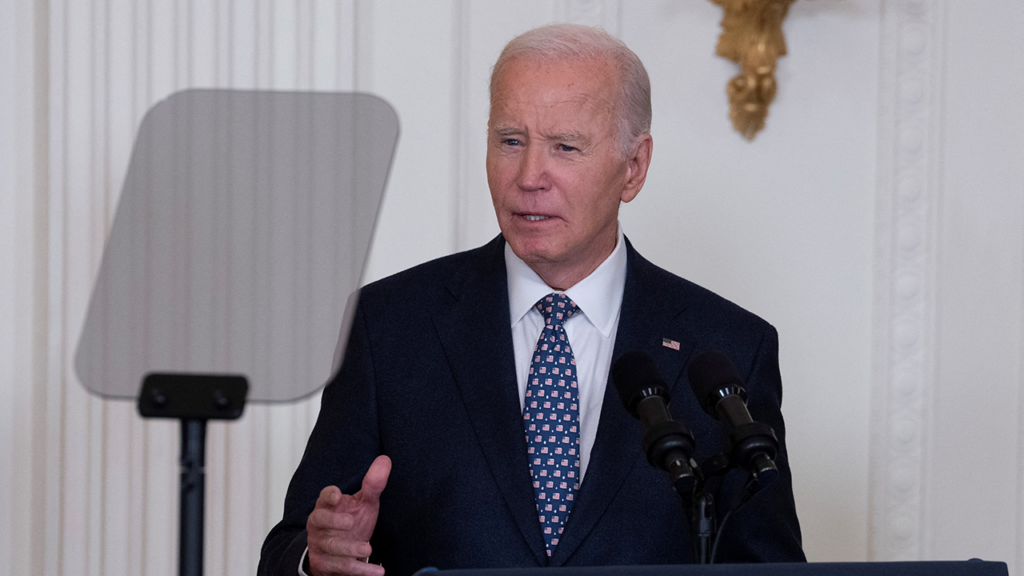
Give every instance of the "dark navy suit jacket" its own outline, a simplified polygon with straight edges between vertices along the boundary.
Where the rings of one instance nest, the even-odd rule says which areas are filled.
[[[362,477],[376,455],[387,454],[394,462],[372,539],[373,562],[381,563],[389,574],[404,575],[423,567],[455,568],[684,563],[695,561],[689,528],[681,502],[664,472],[648,464],[641,448],[642,427],[622,406],[612,384],[608,383],[590,463],[559,544],[547,559],[532,486],[513,358],[502,236],[481,248],[432,261],[363,288],[342,367],[323,393],[321,412],[287,494],[283,519],[269,534],[262,549],[260,575],[294,575],[306,543],[305,523],[323,487],[334,484],[350,495],[359,490]],[[745,378],[752,418],[771,425],[780,439],[779,481],[757,495],[725,525],[718,558],[730,562],[804,560],[784,440],[776,330],[765,321],[708,291],[659,268],[642,258],[627,241],[628,258],[625,289],[613,358],[633,350],[647,351],[672,389],[671,413],[690,427],[697,441],[697,461],[725,449],[726,436],[720,424],[699,409],[683,370],[689,358],[709,348],[726,354]],[[728,503],[746,478],[732,471],[724,483],[718,501]],[[663,337],[680,343],[679,351],[663,346]]]

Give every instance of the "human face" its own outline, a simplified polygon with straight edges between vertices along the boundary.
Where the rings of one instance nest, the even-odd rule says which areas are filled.
[[[618,134],[620,112],[617,71],[607,61],[594,59],[544,63],[525,60],[512,60],[498,78],[492,95],[486,165],[489,186],[500,229],[515,254],[522,259],[552,287],[564,290],[590,274],[614,249],[617,237],[617,219],[620,202],[630,202],[642,187],[650,157],[651,143],[649,134],[640,138],[629,154],[623,155]]]

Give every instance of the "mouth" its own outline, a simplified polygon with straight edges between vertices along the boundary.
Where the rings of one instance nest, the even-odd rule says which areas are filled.
[[[521,216],[530,222],[536,222],[546,220],[550,218],[550,216],[534,214],[521,214]]]

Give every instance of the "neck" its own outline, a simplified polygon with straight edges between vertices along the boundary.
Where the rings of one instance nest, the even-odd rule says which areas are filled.
[[[581,272],[566,272],[558,270],[550,271],[544,271],[532,265],[531,267],[549,287],[556,291],[564,291],[570,288],[585,278],[597,268],[596,266]]]
[[[612,253],[616,247],[618,237],[616,228],[616,235],[612,239],[610,246],[598,253],[597,257],[575,265],[568,265],[561,263],[540,262],[527,264],[548,286],[557,291],[563,291],[567,290],[593,273]]]

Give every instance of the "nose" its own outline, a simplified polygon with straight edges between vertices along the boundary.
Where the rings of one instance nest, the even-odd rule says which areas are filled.
[[[524,153],[520,156],[520,160],[518,184],[520,188],[526,191],[542,191],[547,189],[549,185],[547,166],[547,158],[542,147],[538,146],[528,146]]]

